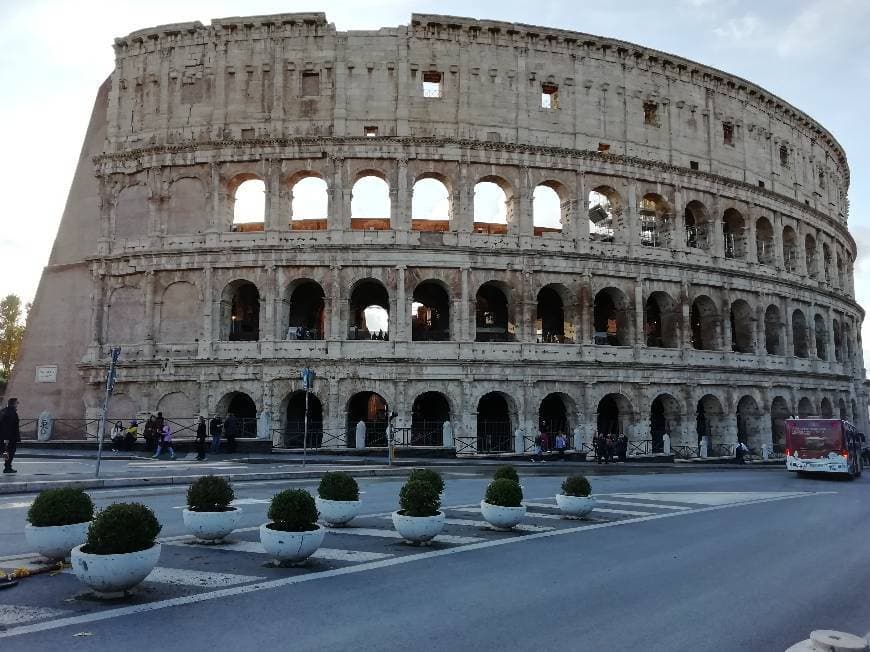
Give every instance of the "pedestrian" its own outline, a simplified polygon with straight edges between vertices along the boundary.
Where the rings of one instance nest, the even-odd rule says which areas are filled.
[[[609,464],[611,462],[613,453],[613,440],[612,435],[608,434],[602,436],[602,448],[605,464]]]
[[[617,453],[619,462],[625,463],[627,460],[627,456],[628,440],[627,435],[623,434],[619,436],[616,446],[617,448]]]
[[[171,459],[175,459],[175,454],[172,445],[172,433],[169,425],[165,424],[160,432],[160,437],[156,452],[152,457],[153,460],[159,458],[163,451],[164,446],[168,451]]]
[[[735,459],[736,463],[740,464],[744,464],[746,462],[745,455],[748,451],[748,447],[742,442],[738,442],[735,448]]]
[[[197,426],[196,435],[196,444],[197,460],[201,461],[205,459],[205,444],[207,427],[204,417],[200,414]]]
[[[223,427],[223,423],[220,417],[216,413],[210,421],[209,427],[212,440],[211,451],[214,455],[220,452],[220,443]]]
[[[596,432],[593,438],[592,443],[594,456],[597,463],[600,464],[602,463],[602,449],[601,434],[598,432]]]
[[[150,414],[144,426],[143,433],[143,437],[145,441],[146,450],[151,450],[156,446],[157,435],[156,420],[154,415]]]
[[[237,419],[233,413],[228,413],[227,417],[224,422],[224,431],[227,441],[227,452],[231,454],[235,453],[236,449],[236,438],[239,432],[239,424]]]
[[[7,403],[7,406],[0,411],[0,453],[4,454],[4,466],[3,473],[17,473],[12,464],[20,437],[19,417],[17,412],[18,402],[18,398],[10,398]]]
[[[550,451],[550,441],[549,436],[546,430],[547,426],[546,427],[546,423],[544,427],[541,431],[540,435],[541,439],[541,443],[543,451]]]
[[[538,462],[543,461],[543,453],[542,438],[539,433],[534,440],[533,457],[533,461]]]
[[[131,451],[133,450],[138,434],[138,421],[135,419],[131,419],[130,424],[124,432],[123,442],[123,446],[122,450]]]
[[[560,432],[560,433],[556,435],[555,442],[555,447],[558,454],[559,459],[564,459],[567,445],[566,439],[564,434]]]
[[[115,452],[123,446],[124,434],[124,428],[121,421],[117,421],[114,425],[110,434],[110,439],[113,446],[112,450]]]

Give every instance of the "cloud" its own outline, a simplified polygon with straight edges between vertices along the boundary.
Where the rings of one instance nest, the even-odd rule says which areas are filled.
[[[865,40],[867,21],[870,17],[870,4],[853,0],[816,0],[801,9],[798,13],[781,31],[776,41],[776,51],[783,58],[796,57],[837,56],[857,44],[855,40]]]
[[[757,35],[761,32],[763,25],[762,20],[757,16],[753,14],[747,14],[739,18],[729,20],[721,27],[717,27],[713,29],[713,33],[719,38],[724,40],[741,42],[749,39]]]

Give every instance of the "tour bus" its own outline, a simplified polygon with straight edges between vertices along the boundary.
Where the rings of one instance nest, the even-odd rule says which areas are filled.
[[[861,475],[862,466],[860,433],[847,421],[836,419],[807,418],[785,420],[786,454],[787,470],[800,473],[805,472],[846,474],[853,478]]]

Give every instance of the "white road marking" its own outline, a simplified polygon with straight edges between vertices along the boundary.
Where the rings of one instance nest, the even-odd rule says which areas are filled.
[[[0,509],[17,509],[29,507],[33,501],[24,501],[20,502],[14,502],[10,503],[0,504]]]
[[[455,525],[475,527],[486,529],[490,527],[485,521],[478,521],[470,519],[457,519],[447,518],[444,523],[451,525]],[[513,528],[515,531],[530,532],[542,532],[554,530],[555,528],[551,527],[520,523]]]
[[[145,581],[165,584],[212,588],[232,586],[262,580],[263,577],[232,574],[168,568],[157,566],[148,576]]]
[[[212,591],[73,616],[46,622],[23,625],[0,631],[0,639],[32,633],[74,626],[142,613],[146,613],[172,607],[177,607],[262,591],[276,589],[312,581],[364,572],[468,552],[521,543],[526,543],[537,539],[591,532],[600,529],[665,519],[691,514],[706,513],[736,507],[737,503],[696,508],[688,511],[661,513],[643,517],[583,525],[575,527],[530,534],[523,537],[508,537],[489,540],[463,546],[421,552],[357,565],[292,576],[264,582],[220,589]],[[829,492],[820,492],[775,497],[754,501],[758,504],[811,496]]]
[[[349,527],[347,528],[327,528],[327,532],[334,534],[345,534],[357,536],[364,536],[394,539],[404,539],[399,533],[393,530],[369,528],[361,528]],[[469,544],[484,541],[476,537],[468,537],[440,534],[434,540],[438,542],[456,544]]]
[[[556,520],[562,520],[563,516],[556,514],[546,514],[538,512],[532,512],[527,510],[525,518],[533,519]],[[469,507],[467,508],[458,508],[451,510],[465,513],[480,514],[480,507]],[[529,506],[529,503],[524,503],[528,506]]]
[[[18,626],[36,620],[54,618],[60,618],[70,615],[70,611],[65,610],[8,604],[0,604],[0,626],[8,627],[13,626]]]
[[[645,512],[625,510],[595,507],[593,513],[605,513],[622,515],[633,516],[644,516],[656,513],[654,512]]]
[[[733,504],[756,501],[762,499],[796,497],[807,495],[812,495],[812,492],[672,492],[655,492],[651,493],[617,493],[608,495],[620,498],[640,499],[711,506]]]
[[[361,551],[327,548],[320,548],[311,556],[315,558],[336,561],[341,561],[357,563],[369,562],[392,557],[392,554]],[[202,548],[261,554],[268,554],[259,541],[237,541],[214,545],[203,545]]]
[[[681,511],[690,509],[690,507],[682,506],[666,505],[650,503],[643,503],[623,501],[610,500],[596,499],[598,503],[602,504],[626,506],[643,507],[659,509],[674,510]]]

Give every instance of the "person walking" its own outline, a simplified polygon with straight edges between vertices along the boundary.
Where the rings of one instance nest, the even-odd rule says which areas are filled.
[[[613,439],[610,434],[602,435],[602,451],[604,458],[605,464],[609,464],[611,461],[613,453]]]
[[[618,458],[619,462],[627,463],[627,457],[628,439],[626,435],[622,433],[617,440],[616,446]]]
[[[555,447],[558,454],[559,459],[564,459],[565,455],[565,451],[567,446],[566,436],[561,432],[556,435],[555,442]]]
[[[196,444],[197,460],[201,461],[205,459],[205,445],[207,426],[204,417],[200,414],[197,426],[196,435]]]
[[[150,414],[144,426],[143,433],[144,441],[145,439],[146,450],[150,450],[155,447],[157,439],[157,433],[156,420],[154,415]]]
[[[239,432],[239,424],[237,419],[233,413],[228,413],[227,417],[224,422],[224,431],[227,441],[227,452],[231,454],[236,452],[236,438]]]
[[[168,451],[171,459],[175,459],[175,454],[172,445],[172,433],[169,425],[165,424],[160,432],[160,437],[156,452],[152,457],[153,460],[159,458],[163,451],[164,446]]]
[[[735,448],[735,459],[736,463],[740,464],[744,464],[745,462],[744,456],[746,451],[745,446],[742,442],[738,442]]]
[[[601,465],[603,456],[602,451],[602,447],[601,434],[598,432],[596,432],[593,438],[592,443],[594,456],[597,463]]]
[[[212,439],[211,452],[214,454],[218,454],[220,450],[220,443],[223,426],[223,422],[219,416],[216,413],[211,420],[209,425],[210,433]]]
[[[543,461],[543,450],[542,437],[539,433],[534,439],[533,457],[533,461],[538,462]]]
[[[3,473],[13,474],[18,472],[12,466],[12,462],[14,458],[17,447],[17,443],[20,442],[20,427],[18,413],[17,414],[18,398],[10,398],[7,403],[7,406],[0,411],[0,453],[4,454],[4,466]]]

